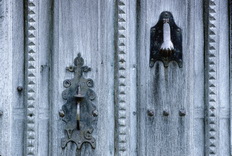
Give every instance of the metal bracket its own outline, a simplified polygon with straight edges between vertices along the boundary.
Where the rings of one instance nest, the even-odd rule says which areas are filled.
[[[91,89],[94,85],[93,80],[91,79],[87,79],[83,77],[83,73],[86,72],[91,71],[91,68],[84,66],[84,61],[79,52],[78,56],[74,59],[74,66],[67,67],[66,70],[71,71],[69,72],[74,72],[74,79],[64,80],[63,85],[66,89],[62,93],[63,99],[67,101],[62,107],[62,110],[58,113],[62,119],[66,124],[65,126],[65,130],[67,134],[67,138],[62,138],[62,148],[65,148],[68,143],[71,142],[75,143],[77,146],[77,150],[81,150],[83,143],[89,143],[93,149],[96,147],[96,141],[92,134],[94,125],[96,125],[97,119],[97,115],[98,115],[96,107],[92,102],[96,97],[95,92]]]
[[[151,28],[150,33],[150,67],[153,67],[155,62],[158,61],[162,61],[165,67],[168,67],[169,62],[173,61],[177,62],[180,68],[182,67],[182,33],[181,29],[177,26],[171,13],[172,12],[165,11],[163,12],[162,12],[159,18],[159,20],[157,24]]]

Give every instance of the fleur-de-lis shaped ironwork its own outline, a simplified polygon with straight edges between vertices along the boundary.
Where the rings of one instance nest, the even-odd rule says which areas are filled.
[[[63,91],[62,96],[66,103],[62,106],[62,110],[59,113],[65,123],[65,130],[67,134],[67,138],[62,138],[62,148],[65,148],[69,142],[75,143],[77,146],[77,150],[81,149],[83,143],[89,143],[94,149],[96,146],[96,139],[92,136],[93,128],[96,124],[97,118],[97,111],[96,107],[92,102],[96,97],[95,92],[91,89],[94,85],[93,80],[84,78],[83,73],[86,72],[91,71],[90,67],[84,66],[84,61],[80,54],[74,59],[74,66],[67,67],[66,69],[71,72],[74,72],[74,79],[64,80],[63,84],[66,89]]]

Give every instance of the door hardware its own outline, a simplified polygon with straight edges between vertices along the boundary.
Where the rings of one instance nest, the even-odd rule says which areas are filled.
[[[169,116],[169,112],[166,110],[163,111],[163,116]]]
[[[22,86],[18,86],[17,89],[18,93],[19,92],[23,91],[23,87]]]
[[[185,110],[181,109],[180,111],[179,109],[179,116],[185,116],[186,114]]]
[[[154,117],[154,111],[152,110],[148,110],[147,112],[148,116],[152,117],[153,115]]]
[[[93,79],[88,79],[84,78],[83,73],[91,71],[90,67],[84,66],[84,60],[79,53],[77,57],[74,60],[74,66],[67,67],[66,70],[74,73],[74,79],[64,80],[63,85],[66,89],[62,92],[62,96],[66,103],[62,107],[62,108],[59,112],[60,116],[65,123],[65,130],[67,134],[67,138],[62,138],[62,148],[65,148],[68,143],[71,142],[75,143],[77,146],[77,150],[81,150],[82,144],[86,143],[90,144],[93,149],[96,148],[96,141],[92,134],[94,130],[95,125],[96,127],[98,113],[96,107],[92,102],[96,97],[95,92],[91,89],[94,85]]]
[[[163,12],[162,12],[159,18],[159,20],[157,24],[151,28],[150,33],[150,67],[153,67],[155,62],[158,61],[162,61],[165,67],[167,68],[169,63],[169,62],[173,61],[177,62],[180,68],[182,67],[182,33],[181,29],[177,26],[171,13],[172,12],[165,11]]]

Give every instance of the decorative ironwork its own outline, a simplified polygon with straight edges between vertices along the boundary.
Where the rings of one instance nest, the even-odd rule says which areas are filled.
[[[157,24],[151,28],[150,33],[150,67],[153,67],[155,62],[157,61],[161,61],[163,62],[165,67],[168,67],[169,62],[174,61],[178,62],[179,67],[182,67],[182,34],[181,29],[177,26],[171,13],[172,12],[169,12],[165,11],[161,13],[159,20]]]
[[[67,138],[62,138],[62,148],[65,148],[68,143],[71,142],[75,143],[77,146],[77,150],[81,150],[83,143],[89,143],[93,149],[96,147],[96,140],[92,135],[93,127],[96,123],[97,119],[97,114],[96,106],[92,102],[96,97],[95,92],[91,89],[94,85],[93,79],[87,79],[83,77],[83,72],[87,72],[91,70],[90,67],[84,66],[84,61],[80,54],[76,57],[74,61],[74,66],[67,67],[67,71],[74,72],[74,78],[69,80],[64,80],[63,84],[66,89],[63,91],[62,95],[63,99],[68,101],[62,106],[62,110],[59,113],[60,116],[66,124],[65,126],[65,130],[67,134]]]

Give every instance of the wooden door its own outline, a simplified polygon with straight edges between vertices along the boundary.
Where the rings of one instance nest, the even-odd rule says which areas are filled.
[[[228,1],[200,1],[196,0],[186,1],[173,0],[151,1],[140,1],[139,7],[138,20],[137,22],[139,26],[138,31],[137,49],[138,59],[138,99],[138,128],[138,155],[175,156],[183,156],[192,155],[196,156],[213,155],[218,155],[222,156],[230,155],[230,127],[229,112],[230,108],[229,97],[229,78],[229,42],[228,5]],[[171,11],[178,26],[182,29],[183,63],[183,67],[179,68],[177,63],[169,63],[169,67],[166,69],[162,63],[156,63],[151,69],[148,64],[149,62],[150,32],[150,28],[158,22],[159,14],[163,11]],[[149,111],[154,112],[154,116],[149,116]],[[182,116],[180,111],[184,111],[187,114]],[[167,111],[169,115],[165,115]]]
[[[231,155],[231,72],[231,42],[231,1],[221,0],[129,0],[0,0],[0,62],[1,66],[0,71],[0,156],[72,156],[76,155],[93,156],[226,156]],[[90,67],[91,71],[82,73],[84,78],[93,80],[94,85],[91,89],[95,92],[96,97],[92,102],[97,111],[95,115],[96,121],[92,126],[93,130],[92,135],[96,140],[96,148],[92,148],[89,143],[84,143],[80,151],[74,142],[70,142],[62,149],[62,139],[68,137],[65,129],[67,124],[59,114],[62,107],[67,101],[63,98],[62,93],[66,89],[63,81],[73,79],[75,74],[68,67],[72,66],[79,52],[86,66]],[[156,62],[153,67],[149,66],[150,56],[151,34],[150,30],[158,22],[160,14],[164,11],[171,12],[176,23],[181,29],[182,38],[183,66],[179,67],[176,62],[170,62],[167,68],[161,61]]]

